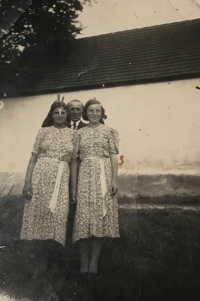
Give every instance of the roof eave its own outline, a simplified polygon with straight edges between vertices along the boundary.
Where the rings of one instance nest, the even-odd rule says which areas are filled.
[[[71,87],[63,86],[57,86],[55,90],[55,88],[51,89],[47,89],[30,91],[26,91],[21,93],[19,92],[15,92],[10,94],[8,93],[6,97],[2,97],[1,99],[12,98],[27,97],[43,95],[48,94],[64,93],[91,90],[113,88],[125,86],[148,84],[164,82],[183,80],[191,79],[200,78],[200,69],[198,72],[194,72],[182,74],[176,74],[165,76],[156,77],[152,76],[152,78],[146,77],[148,78],[141,78],[123,81],[113,82],[108,83],[104,84],[103,82],[100,84],[83,85],[69,86]]]

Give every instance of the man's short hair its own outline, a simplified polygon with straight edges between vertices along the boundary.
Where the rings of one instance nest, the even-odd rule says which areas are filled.
[[[76,99],[72,100],[68,103],[68,107],[69,105],[70,104],[74,102],[79,102],[83,107],[83,103],[80,101]]]

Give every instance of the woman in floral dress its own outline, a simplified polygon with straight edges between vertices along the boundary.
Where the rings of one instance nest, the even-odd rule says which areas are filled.
[[[68,111],[66,104],[62,101],[55,101],[52,105],[49,113],[37,135],[33,149],[31,158],[28,166],[23,193],[26,199],[23,218],[23,222],[21,232],[21,239],[33,240],[31,239],[46,240],[51,239],[56,241],[65,246],[66,228],[69,205],[69,182],[70,166],[73,150],[73,136],[74,132],[70,129],[66,127],[66,120]]]
[[[98,260],[104,236],[105,237],[119,237],[118,212],[118,204],[116,196],[117,192],[117,178],[118,162],[117,157],[119,145],[118,132],[104,124],[103,119],[106,118],[105,111],[100,102],[94,99],[87,102],[84,107],[83,118],[89,121],[88,125],[76,132],[74,158],[72,161],[72,188],[74,199],[76,195],[77,163],[76,157],[80,157],[81,162],[79,168],[78,181],[77,206],[74,224],[73,238],[74,242],[80,240],[81,263],[80,272],[83,273],[89,272],[97,274]],[[89,258],[90,249],[92,249],[92,256]]]

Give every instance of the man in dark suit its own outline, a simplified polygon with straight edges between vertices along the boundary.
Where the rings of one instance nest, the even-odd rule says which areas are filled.
[[[68,103],[69,113],[69,118],[67,120],[67,127],[77,130],[87,125],[83,122],[81,116],[82,118],[83,104],[79,100],[75,99],[76,100],[73,100]]]
[[[68,104],[69,113],[69,117],[67,119],[67,127],[72,129],[74,130],[78,130],[83,127],[87,125],[87,124],[82,121],[82,120],[83,103],[76,99],[71,101]],[[72,196],[71,198],[71,194],[69,191],[70,195],[70,208],[68,217],[67,236],[71,241],[72,236],[73,228],[74,217],[76,209],[76,203],[73,203]],[[71,250],[73,253],[73,248]],[[70,184],[69,187],[71,186]]]

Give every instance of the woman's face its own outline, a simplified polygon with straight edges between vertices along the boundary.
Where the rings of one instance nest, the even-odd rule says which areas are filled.
[[[58,125],[60,126],[65,124],[66,123],[67,113],[65,109],[63,108],[65,107],[57,107],[59,108],[55,108],[53,112],[52,116],[54,123],[54,125]]]
[[[90,105],[87,109],[87,115],[89,122],[94,124],[99,123],[100,120],[102,115],[102,109],[100,104],[92,104],[94,105]]]

